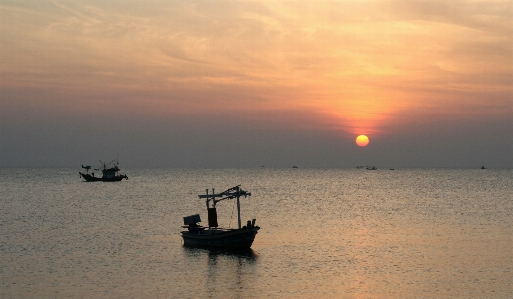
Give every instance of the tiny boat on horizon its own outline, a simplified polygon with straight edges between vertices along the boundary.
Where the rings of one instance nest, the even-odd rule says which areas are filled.
[[[213,188],[210,195],[207,188],[205,195],[198,195],[199,198],[206,199],[207,210],[208,214],[208,228],[197,224],[202,221],[199,214],[184,217],[184,226],[181,227],[188,229],[180,232],[184,242],[184,246],[193,247],[200,247],[222,249],[249,249],[251,246],[260,227],[255,225],[256,219],[248,220],[246,226],[241,226],[240,205],[240,197],[244,197],[251,196],[252,193],[242,190],[239,185],[220,193],[215,193]],[[217,219],[216,203],[228,199],[237,199],[238,228],[234,229],[228,228],[219,228]],[[212,201],[212,207],[209,206]]]

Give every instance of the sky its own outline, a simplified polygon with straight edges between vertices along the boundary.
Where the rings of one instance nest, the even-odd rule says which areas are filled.
[[[94,0],[0,0],[0,166],[63,166],[98,165],[100,161],[119,159],[121,170],[132,167],[354,167],[359,165],[397,168],[404,167],[513,168],[513,1],[427,0],[348,0],[344,1],[220,0],[189,1],[159,0]],[[368,135],[370,143],[360,148],[354,141],[359,134]]]

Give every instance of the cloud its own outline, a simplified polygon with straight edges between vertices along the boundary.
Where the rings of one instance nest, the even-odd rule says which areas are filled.
[[[98,116],[115,119],[120,114],[131,120],[203,118],[207,115],[217,119],[231,116],[251,126],[291,130],[295,126],[307,131],[319,129],[338,136],[366,133],[389,137],[406,126],[412,127],[437,114],[437,121],[450,123],[453,118],[466,119],[506,116],[512,113],[513,42],[511,1],[304,1],[150,1],[4,1],[0,6],[0,85],[3,116],[13,122],[22,115],[40,112],[49,120],[64,114],[83,119]]]

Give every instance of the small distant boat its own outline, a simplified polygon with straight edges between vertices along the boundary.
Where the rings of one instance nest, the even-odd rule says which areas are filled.
[[[482,166],[481,169],[486,169],[485,166]]]
[[[79,172],[80,176],[88,182],[100,181],[107,182],[121,181],[123,179],[128,179],[127,175],[119,174],[120,169],[118,167],[119,164],[117,160],[115,160],[108,163],[100,162],[103,166],[101,167],[103,168],[95,169],[97,171],[102,170],[102,177],[96,177],[94,172],[91,174],[88,173],[92,166],[87,166],[81,165],[83,169],[86,169],[86,173]],[[113,166],[108,166],[113,164]]]
[[[369,170],[376,170],[378,169],[374,166],[371,167],[367,166],[366,169]]]
[[[188,229],[180,232],[184,242],[184,246],[193,247],[200,247],[222,249],[246,249],[250,248],[260,227],[255,225],[256,219],[248,220],[245,226],[241,227],[240,204],[240,197],[244,197],[251,196],[252,193],[242,190],[239,185],[220,193],[215,193],[213,188],[210,195],[207,188],[205,195],[198,195],[199,198],[206,200],[208,215],[208,228],[197,224],[202,221],[199,214],[184,217],[184,226],[181,227]],[[227,199],[237,199],[238,228],[234,229],[228,228],[219,228],[217,221],[216,203]],[[209,206],[212,201],[212,207]]]

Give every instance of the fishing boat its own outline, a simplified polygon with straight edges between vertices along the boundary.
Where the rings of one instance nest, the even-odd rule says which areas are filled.
[[[86,166],[82,165],[82,169],[86,169],[86,173],[79,172],[80,176],[88,182],[100,181],[107,182],[121,181],[123,179],[128,179],[127,175],[119,174],[120,170],[118,166],[119,164],[117,160],[114,160],[108,163],[105,163],[101,161],[102,167],[94,170],[97,171],[102,170],[102,177],[96,177],[94,172],[90,174],[88,173],[92,166]]]
[[[210,194],[208,188],[205,195],[198,195],[199,198],[206,200],[208,220],[208,227],[200,226],[201,219],[199,214],[184,217],[184,226],[181,227],[188,229],[180,232],[184,242],[184,246],[193,247],[201,247],[221,249],[246,249],[250,248],[260,227],[255,225],[256,219],[248,220],[245,226],[241,226],[240,201],[241,197],[251,196],[252,193],[242,190],[239,185],[216,194],[214,188]],[[219,202],[228,199],[236,199],[238,220],[238,228],[222,228],[218,226],[216,204]]]

